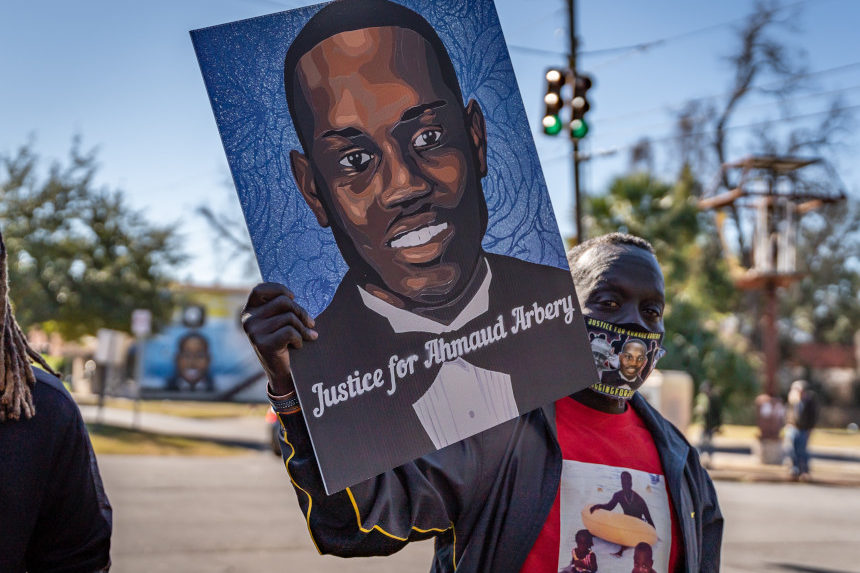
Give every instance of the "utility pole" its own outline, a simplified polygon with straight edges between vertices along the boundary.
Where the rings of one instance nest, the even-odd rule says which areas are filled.
[[[570,115],[567,130],[572,142],[574,215],[576,230],[576,244],[582,243],[584,238],[582,198],[579,169],[581,158],[579,152],[579,140],[587,135],[589,128],[584,116],[590,107],[586,94],[593,84],[590,76],[577,72],[577,49],[578,43],[575,24],[575,0],[566,0],[568,11],[569,51],[566,69],[554,67],[547,69],[545,77],[547,89],[544,97],[545,109],[542,125],[544,134],[550,136],[557,136],[563,129],[562,110],[569,105]],[[572,92],[569,99],[562,94],[562,89],[565,84],[569,85]]]
[[[576,230],[576,238],[577,244],[582,244],[584,237],[582,219],[579,166],[579,139],[572,136],[573,152],[574,203]],[[577,41],[575,23],[575,0],[567,0],[569,21],[569,34],[570,46],[568,66],[570,71],[574,78],[576,77],[577,67],[576,67]]]
[[[699,209],[743,208],[753,216],[747,219],[751,232],[750,243],[753,249],[749,268],[745,268],[736,262],[732,280],[738,289],[763,292],[765,302],[761,317],[762,349],[765,359],[762,392],[755,400],[759,430],[758,454],[764,464],[778,464],[782,462],[783,454],[780,432],[784,424],[784,406],[779,395],[777,376],[779,364],[778,289],[786,287],[803,278],[804,274],[797,271],[796,250],[799,221],[802,216],[826,203],[835,203],[844,199],[844,194],[821,193],[798,188],[794,171],[819,162],[821,158],[806,158],[762,155],[748,157],[721,165],[721,177],[729,170],[740,171],[737,188],[717,194],[718,186],[707,192],[699,202]],[[723,230],[722,217],[718,217],[717,229],[726,253],[733,252],[727,245]]]

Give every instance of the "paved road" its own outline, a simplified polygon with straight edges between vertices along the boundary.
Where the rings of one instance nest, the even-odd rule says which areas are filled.
[[[274,571],[398,573],[429,570],[429,557],[432,553],[432,543],[415,544],[393,557],[350,560],[319,556],[312,545],[303,519],[280,459],[268,453],[252,453],[248,455],[220,458],[202,458],[131,456],[101,456],[99,462],[106,489],[114,507],[113,570],[118,573],[210,573]]]
[[[284,571],[404,573],[428,571],[433,543],[414,544],[392,557],[345,560],[318,556],[313,547],[280,461],[271,454],[253,453],[243,456],[220,458],[105,456],[99,459],[105,484],[115,509],[114,570],[119,573],[152,573],[164,571],[190,573]],[[717,487],[728,523],[723,553],[724,571],[731,573],[772,571],[834,573],[857,571],[860,560],[860,493],[857,489],[806,484],[718,482]]]
[[[816,573],[846,573],[860,571],[860,545],[856,542],[860,534],[860,493],[856,488],[834,487],[797,483],[785,484],[729,482],[718,481],[716,485],[722,508],[727,521],[723,554],[723,571],[735,573],[774,571]]]

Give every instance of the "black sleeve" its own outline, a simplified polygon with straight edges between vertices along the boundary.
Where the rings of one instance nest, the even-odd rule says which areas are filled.
[[[718,573],[720,569],[722,536],[724,522],[713,483],[705,469],[697,461],[697,474],[696,479],[700,484],[699,491],[701,507],[701,533],[700,537],[701,547],[701,572],[706,573]]]
[[[27,551],[27,568],[30,573],[90,573],[109,570],[110,564],[109,552],[112,521],[111,508],[104,491],[89,437],[77,407],[70,400],[61,417],[59,412],[38,412],[43,416],[58,416],[63,422],[57,429],[59,436],[47,488]]]
[[[480,440],[466,440],[328,496],[325,492],[308,434],[300,413],[279,416],[284,429],[281,447],[286,466],[314,543],[319,552],[347,556],[387,555],[396,552],[408,542],[438,536],[453,535],[459,509],[473,502],[463,498],[483,495],[478,487],[462,487],[476,481],[474,477],[479,471],[480,455],[474,451]]]

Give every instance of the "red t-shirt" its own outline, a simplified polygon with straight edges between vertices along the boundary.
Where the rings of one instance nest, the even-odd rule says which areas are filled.
[[[554,503],[540,534],[522,568],[521,573],[571,572],[592,570],[572,564],[572,552],[580,540],[585,546],[592,542],[591,551],[601,573],[611,572],[630,573],[634,565],[634,556],[646,561],[650,549],[653,570],[659,573],[676,572],[682,552],[682,538],[672,502],[667,490],[662,466],[653,439],[638,414],[630,407],[622,414],[605,414],[567,397],[556,402],[556,421],[563,460],[562,476]],[[592,505],[602,506],[590,512]]]

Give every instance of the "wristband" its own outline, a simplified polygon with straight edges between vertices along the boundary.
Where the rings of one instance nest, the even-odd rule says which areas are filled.
[[[300,410],[300,406],[297,394],[293,391],[281,397],[274,397],[267,391],[268,398],[274,411],[281,414],[289,414],[294,413]]]

